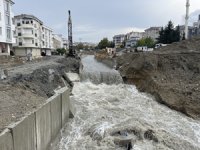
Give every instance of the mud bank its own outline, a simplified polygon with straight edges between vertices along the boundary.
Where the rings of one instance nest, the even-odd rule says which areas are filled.
[[[118,64],[117,68],[118,68],[123,78],[126,83],[131,83],[135,84],[140,91],[146,92],[150,93],[155,96],[157,101],[185,114],[194,118],[200,118],[200,54],[198,51],[194,52],[185,51],[185,52],[178,51],[176,52],[162,52],[159,51],[151,53],[140,53],[126,54],[118,58],[117,62]]]
[[[26,113],[31,112],[38,108],[41,105],[45,103],[45,100],[54,95],[56,90],[66,86],[70,88],[70,84],[68,82],[65,78],[65,72],[79,72],[79,64],[80,60],[72,58],[50,58],[47,60],[42,60],[37,63],[29,63],[18,66],[12,68],[8,68],[10,71],[7,80],[0,81],[0,132],[9,124],[17,121],[25,115]]]

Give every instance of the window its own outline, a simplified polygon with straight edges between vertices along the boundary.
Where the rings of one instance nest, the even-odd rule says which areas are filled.
[[[20,33],[18,33],[18,36],[22,36],[22,34]]]
[[[5,7],[5,9],[8,13],[9,9],[9,2],[6,2]]]
[[[0,27],[0,35],[2,35],[2,27]]]
[[[32,44],[34,44],[34,40],[32,40]]]
[[[11,31],[8,27],[7,32],[7,38],[10,39],[11,39]]]
[[[26,21],[26,24],[29,24],[29,21]]]
[[[22,21],[22,25],[23,24],[26,22]]]
[[[35,43],[35,46],[38,46],[38,43]]]
[[[6,24],[9,25],[10,25],[10,16],[7,15],[6,18]]]
[[[31,19],[31,24],[33,24],[33,21]]]
[[[22,42],[19,42],[19,46],[22,46]]]
[[[17,23],[17,26],[21,26],[21,24],[19,23]]]

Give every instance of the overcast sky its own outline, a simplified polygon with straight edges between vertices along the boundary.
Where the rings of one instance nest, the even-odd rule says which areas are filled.
[[[53,29],[55,33],[62,34],[66,37],[67,35],[67,23],[68,13],[69,8],[72,12],[73,30],[74,36],[74,40],[78,41],[97,42],[104,37],[108,37],[110,40],[116,34],[126,33],[132,31],[141,31],[151,26],[162,26],[166,25],[169,20],[173,21],[175,25],[184,23],[185,7],[186,0],[14,0],[15,4],[13,7],[15,15],[18,15],[22,13],[27,14],[32,14],[42,20],[45,24]],[[197,20],[198,15],[200,12],[200,0],[190,0],[191,5],[190,9],[191,17],[191,22]]]

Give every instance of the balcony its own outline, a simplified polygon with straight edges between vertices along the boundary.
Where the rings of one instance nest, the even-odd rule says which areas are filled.
[[[19,23],[17,26],[17,28],[29,28],[34,29],[34,28],[33,24],[23,24]]]
[[[31,33],[23,33],[22,36],[24,38],[33,38],[34,40],[34,35]]]
[[[36,44],[28,43],[23,43],[21,42],[17,45],[20,47],[39,47],[35,45]]]

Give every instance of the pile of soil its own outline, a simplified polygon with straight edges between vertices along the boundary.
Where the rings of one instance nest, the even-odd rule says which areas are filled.
[[[153,94],[159,102],[166,105],[171,108],[176,110],[182,112],[187,115],[194,118],[200,118],[200,38],[196,38],[191,40],[172,44],[166,47],[161,48],[151,53],[138,53],[126,54],[122,56],[117,59],[118,66],[117,66],[122,76],[127,83],[132,83],[136,85],[140,91],[147,92]]]
[[[195,51],[200,52],[200,37],[196,37],[188,40],[184,40],[180,42],[176,42],[165,47],[161,47],[157,49],[156,50],[156,51],[161,52],[186,52]]]
[[[8,126],[9,124],[17,121],[29,112],[31,112],[36,109],[46,101],[50,97],[55,94],[55,90],[68,85],[70,89],[70,85],[66,79],[65,81],[65,72],[70,72],[79,73],[80,60],[76,58],[69,58],[55,59],[56,63],[49,63],[54,60],[54,59],[48,58],[48,61],[42,60],[38,62],[33,62],[38,66],[42,63],[47,63],[46,66],[42,65],[35,70],[29,73],[28,74],[26,68],[30,67],[28,63],[23,65],[19,67],[13,68],[18,73],[17,68],[23,71],[20,74],[14,74],[6,80],[0,81],[0,132]]]

